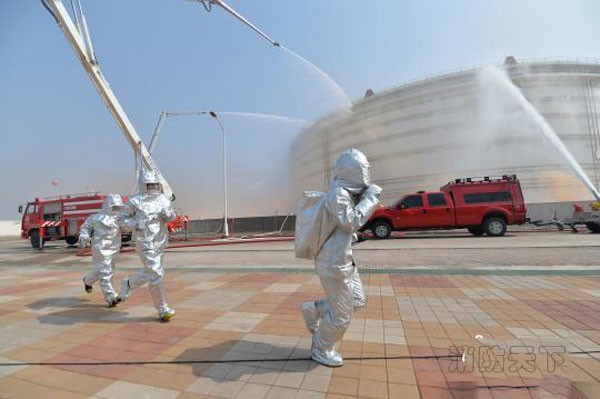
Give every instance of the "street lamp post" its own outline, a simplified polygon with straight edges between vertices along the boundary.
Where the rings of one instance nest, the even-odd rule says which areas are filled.
[[[228,222],[228,196],[227,173],[227,166],[226,143],[226,132],[221,121],[216,112],[210,110],[209,115],[214,118],[215,118],[221,128],[223,140],[222,139],[223,147],[223,179],[224,201],[224,236],[225,238],[229,237]]]
[[[223,161],[223,180],[224,202],[224,214],[223,218],[224,228],[224,232],[223,237],[225,238],[229,237],[228,220],[228,194],[227,175],[226,132],[222,123],[217,113],[213,111],[201,111],[179,112],[162,111],[159,118],[149,145],[149,151],[151,154],[155,146],[164,122],[167,117],[172,116],[197,115],[208,115],[215,119],[219,125],[222,133]]]

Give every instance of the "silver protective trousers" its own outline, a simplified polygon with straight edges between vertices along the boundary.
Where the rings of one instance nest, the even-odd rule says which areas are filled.
[[[362,308],[367,304],[367,298],[361,278],[359,274],[358,268],[353,259],[352,263],[353,267],[352,279],[351,277],[352,284],[353,306],[354,310]]]
[[[112,283],[113,277],[113,271],[115,263],[115,258],[117,254],[113,256],[102,256],[94,254],[93,257],[95,269],[84,277],[84,284],[91,286],[97,282],[99,282],[105,300],[110,303],[116,298],[117,294]]]
[[[164,270],[162,265],[164,256],[164,251],[159,249],[155,249],[151,250],[140,250],[140,255],[143,265],[143,270],[139,273],[133,276],[129,277],[129,286],[132,291],[148,283],[151,296],[155,306],[159,313],[163,312],[168,308],[164,284]]]
[[[320,267],[318,273],[327,298],[315,301],[315,305],[319,313],[323,315],[320,324],[317,342],[321,349],[331,349],[335,343],[341,340],[351,321],[353,311],[363,308],[366,304],[367,298],[358,269],[353,261],[348,269],[334,266],[330,268]],[[327,269],[337,269],[327,271]]]
[[[341,340],[351,321],[353,310],[353,280],[354,268],[351,262],[344,265],[320,265],[318,268],[318,273],[325,295],[325,299],[317,302],[318,306],[323,306],[324,314],[318,329],[315,335],[315,344],[322,350],[331,350],[336,342]]]

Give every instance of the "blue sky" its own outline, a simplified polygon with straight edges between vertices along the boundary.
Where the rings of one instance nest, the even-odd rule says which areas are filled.
[[[378,91],[419,77],[478,64],[501,62],[506,55],[524,58],[565,56],[600,58],[600,28],[596,20],[600,12],[600,2],[593,0],[552,1],[512,0],[412,1],[385,0],[363,1],[335,1],[228,0],[231,5],[280,42],[313,62],[331,75],[352,99],[360,98],[368,88]],[[185,0],[82,0],[102,70],[141,136],[148,140],[161,110],[208,109],[272,113],[310,120],[327,112],[333,105],[332,96],[318,78],[291,57],[273,47],[218,8],[207,14],[201,6]],[[0,219],[18,219],[17,205],[33,197],[85,190],[87,186],[105,192],[131,192],[133,159],[129,148],[57,26],[38,1],[4,0],[0,1],[0,117],[1,125],[0,168],[5,189],[0,200]],[[155,155],[160,167],[179,195],[178,205],[193,216],[209,217],[221,214],[220,137],[213,122],[205,118],[168,119]],[[249,207],[260,214],[263,210],[251,203],[272,195],[260,181],[276,181],[286,176],[270,176],[286,158],[289,145],[299,126],[226,116],[223,120],[230,134],[232,214],[245,212]],[[61,181],[59,187],[49,184],[54,178]]]

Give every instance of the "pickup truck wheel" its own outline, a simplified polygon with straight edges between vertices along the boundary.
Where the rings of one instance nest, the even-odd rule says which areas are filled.
[[[475,236],[483,236],[485,232],[482,226],[474,226],[472,227],[468,227],[468,231]]]
[[[40,243],[40,241],[39,230],[34,230],[30,232],[29,238],[32,248],[37,249],[39,249],[43,247],[44,242],[43,238]]]
[[[78,237],[76,236],[67,236],[65,240],[68,245],[76,245],[78,242]]]
[[[595,233],[600,233],[600,223],[594,222],[590,222],[586,223],[586,226],[590,232]]]
[[[483,229],[485,231],[486,235],[495,237],[502,236],[506,233],[507,227],[506,223],[503,219],[495,217],[491,217],[484,220]]]
[[[379,238],[380,239],[384,239],[389,237],[392,231],[391,226],[388,222],[380,220],[381,221],[377,221],[372,225],[371,230],[375,237]]]

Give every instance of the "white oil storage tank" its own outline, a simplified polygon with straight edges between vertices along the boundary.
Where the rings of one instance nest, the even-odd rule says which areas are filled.
[[[301,132],[293,145],[293,165],[297,190],[324,189],[328,184],[336,157],[345,149],[353,147],[364,151],[372,163],[372,179],[383,188],[383,202],[389,204],[396,201],[401,194],[421,190],[432,190],[455,178],[492,176],[516,174],[521,181],[527,203],[540,203],[593,200],[593,194],[576,175],[564,156],[543,133],[535,116],[519,103],[498,78],[498,74],[504,74],[509,80],[549,125],[595,186],[600,186],[600,135],[599,131],[600,93],[600,62],[595,60],[534,60],[517,62],[509,56],[503,66],[462,70],[412,82],[378,93],[369,92],[365,98],[354,103],[351,111],[328,115]]]

